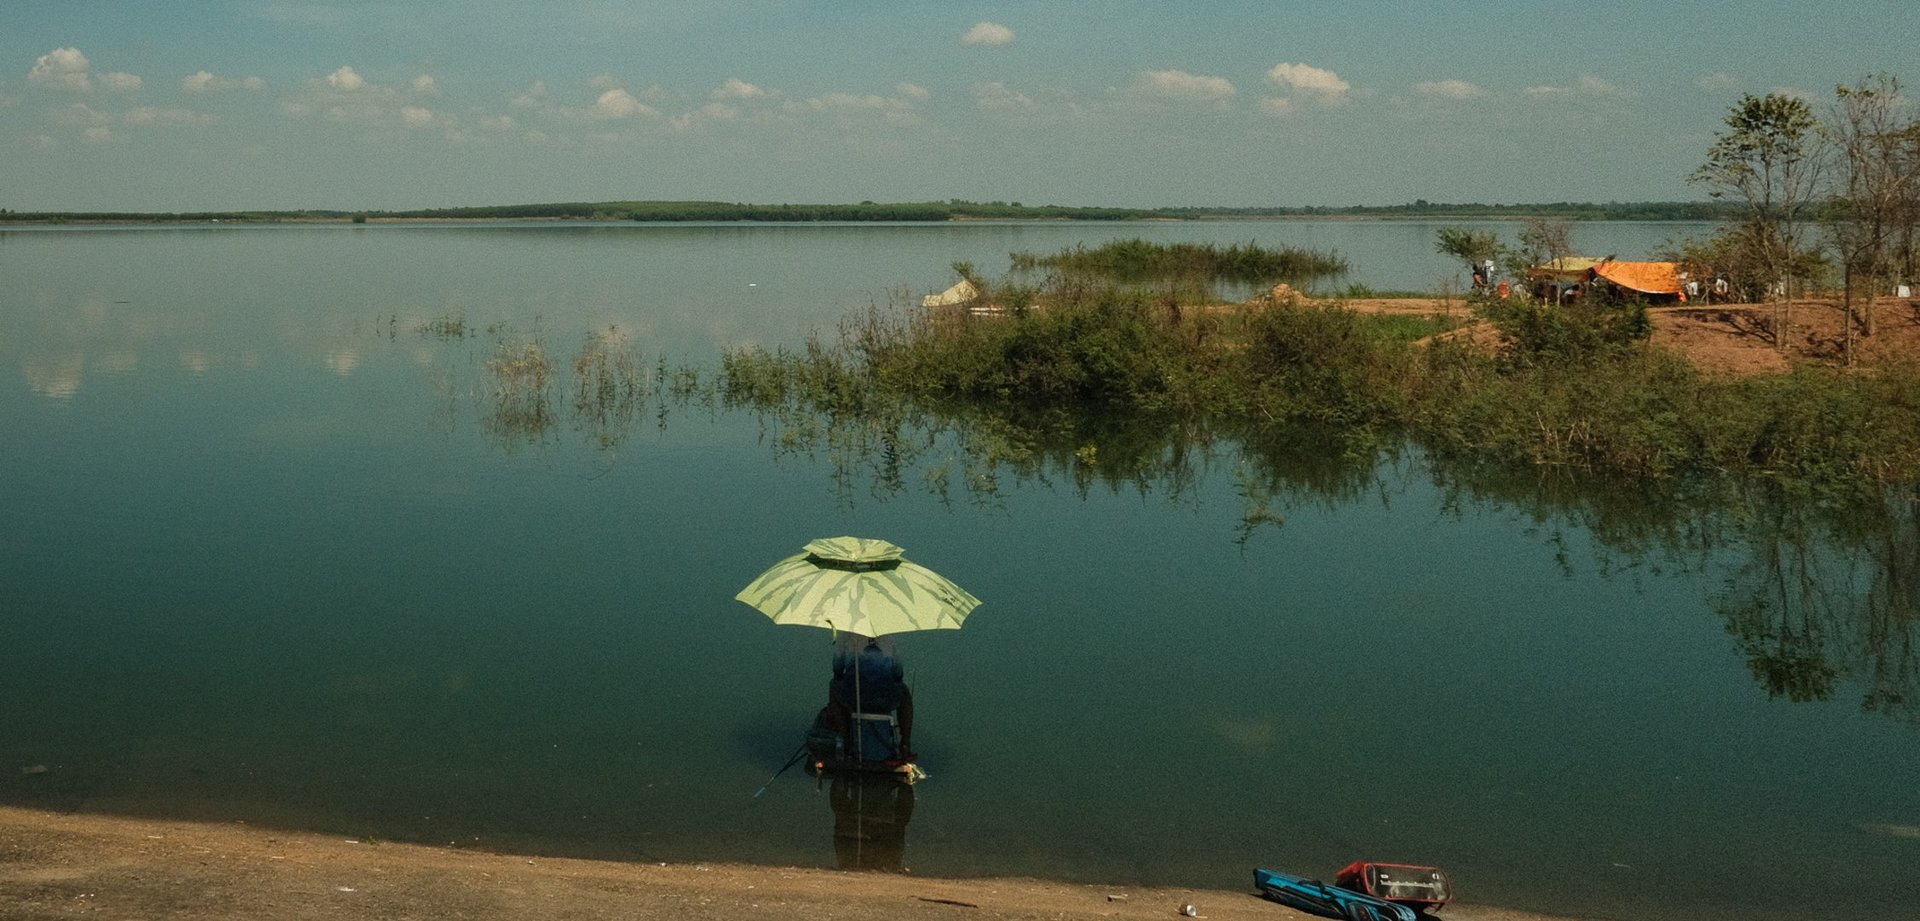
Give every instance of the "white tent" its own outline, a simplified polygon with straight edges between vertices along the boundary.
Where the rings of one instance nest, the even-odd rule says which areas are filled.
[[[979,297],[980,291],[970,282],[964,279],[943,292],[923,298],[923,307],[955,306],[968,303]]]

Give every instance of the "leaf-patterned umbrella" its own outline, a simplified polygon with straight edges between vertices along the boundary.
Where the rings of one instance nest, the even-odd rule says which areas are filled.
[[[958,629],[980,600],[945,578],[917,564],[904,560],[901,547],[883,540],[839,537],[811,540],[801,553],[780,561],[739,592],[735,598],[767,614],[775,623],[810,625],[872,637],[919,630]]]

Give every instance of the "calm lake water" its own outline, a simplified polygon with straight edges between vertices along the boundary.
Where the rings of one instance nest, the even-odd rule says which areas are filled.
[[[591,333],[617,328],[646,364],[711,372],[726,346],[798,344],[846,314],[944,289],[956,259],[999,272],[1007,255],[1122,237],[1335,248],[1373,288],[1431,288],[1455,271],[1424,222],[1151,224],[372,226],[0,230],[0,587],[0,802],[52,809],[245,821],[363,837],[638,860],[904,864],[925,875],[1009,874],[1244,889],[1254,865],[1323,876],[1356,857],[1447,866],[1467,900],[1615,918],[1829,918],[1904,915],[1920,845],[1920,531],[1910,504],[1834,521],[1794,503],[1702,506],[1548,481],[1501,482],[1451,472],[1409,449],[1331,462],[1310,442],[1292,466],[1227,444],[1112,481],[1056,458],[990,468],[948,435],[925,435],[896,468],[843,439],[795,437],[794,425],[688,394],[599,410],[574,404],[570,366]],[[824,786],[791,771],[755,800],[825,697],[828,636],[770,624],[731,595],[811,537],[882,536],[986,600],[961,631],[901,639],[918,704],[917,747],[932,778],[911,791]],[[562,366],[543,418],[508,412],[488,360],[536,341]],[[1632,259],[1698,225],[1580,224],[1577,247]]]

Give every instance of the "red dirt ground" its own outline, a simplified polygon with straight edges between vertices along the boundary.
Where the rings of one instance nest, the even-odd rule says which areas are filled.
[[[1783,373],[1797,363],[1844,366],[1842,311],[1834,299],[1807,299],[1793,302],[1787,314],[1785,348],[1778,347],[1768,332],[1775,310],[1771,305],[1747,304],[1650,308],[1649,314],[1653,324],[1652,345],[1678,353],[1706,372],[1739,375]],[[1873,311],[1874,333],[1857,338],[1855,365],[1868,366],[1887,361],[1920,358],[1920,299],[1887,298],[1879,298]],[[1363,312],[1422,315],[1445,314],[1464,316],[1470,311],[1461,301],[1434,299],[1369,299],[1338,302],[1350,309]],[[1492,337],[1486,329],[1452,333],[1491,343]]]

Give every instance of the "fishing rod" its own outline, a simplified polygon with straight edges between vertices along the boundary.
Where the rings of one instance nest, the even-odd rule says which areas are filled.
[[[753,795],[753,799],[759,799],[768,789],[773,781],[805,757],[807,753],[807,744],[803,741],[788,761],[778,770],[771,775],[767,780]]]

